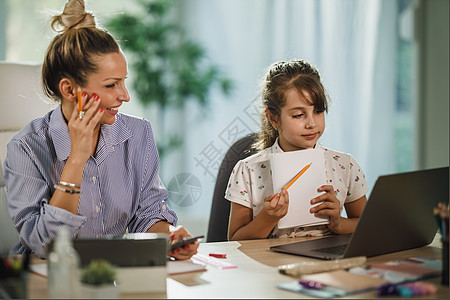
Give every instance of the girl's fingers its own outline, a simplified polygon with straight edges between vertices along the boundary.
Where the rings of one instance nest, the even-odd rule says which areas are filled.
[[[282,189],[282,194],[285,206],[286,205],[290,204],[289,203],[289,195],[287,191],[288,190]]]
[[[277,205],[274,209],[275,213],[279,216],[282,217],[287,214],[289,203],[289,196],[286,190],[282,189],[280,193],[279,199]]]
[[[277,206],[279,207],[277,208],[282,208],[285,204],[286,192],[283,188],[279,194],[280,195],[278,201]]]
[[[271,195],[266,198],[265,197],[265,202],[269,202],[274,198],[276,194],[273,194]]]
[[[322,202],[321,203],[311,208],[310,211],[311,213],[315,213],[320,211],[323,210],[329,209],[334,210],[338,208],[339,208],[339,200],[338,200],[334,198],[330,198],[328,197],[324,199],[317,199],[320,197],[314,198],[316,199],[311,200],[311,204],[314,204],[318,202]]]
[[[321,191],[326,191],[325,193],[314,198],[310,201],[311,204],[315,204],[321,202],[327,201],[334,202],[339,202],[339,201],[334,194],[334,190],[332,186],[323,186],[318,189],[319,193]]]
[[[319,193],[320,192],[322,191],[329,192],[334,192],[334,190],[333,186],[329,185],[322,185],[322,186],[318,188]]]
[[[275,209],[279,201],[280,196],[279,194],[275,194],[277,195],[271,199],[270,203],[270,207],[273,209]]]
[[[340,214],[340,207],[337,203],[329,201],[325,201],[320,204],[311,208],[310,211],[310,213],[314,213],[316,215],[327,215],[331,216],[336,213],[336,214]]]

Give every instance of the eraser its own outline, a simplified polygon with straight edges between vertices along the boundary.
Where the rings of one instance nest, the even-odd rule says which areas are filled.
[[[209,256],[210,256],[218,258],[226,258],[226,254],[220,254],[214,253],[210,253]]]

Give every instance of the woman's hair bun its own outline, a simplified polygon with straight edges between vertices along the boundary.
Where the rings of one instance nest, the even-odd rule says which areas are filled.
[[[66,31],[73,28],[76,29],[92,27],[96,27],[95,18],[93,14],[85,11],[85,7],[84,0],[68,0],[65,6],[62,14],[54,17],[51,25],[54,30],[58,31]],[[58,30],[54,27],[59,25],[63,29]]]

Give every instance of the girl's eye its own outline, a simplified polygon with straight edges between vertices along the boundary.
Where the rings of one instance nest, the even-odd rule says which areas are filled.
[[[112,84],[106,85],[106,88],[111,88],[115,86],[117,84],[114,83]]]
[[[320,114],[324,112],[323,110],[319,110],[315,111],[316,114]]]
[[[293,118],[299,118],[304,115],[302,114],[297,114],[299,115],[294,115]]]

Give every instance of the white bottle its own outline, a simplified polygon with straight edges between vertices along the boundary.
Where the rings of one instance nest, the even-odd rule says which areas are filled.
[[[54,299],[71,298],[80,298],[80,282],[79,259],[78,255],[73,247],[72,242],[69,236],[69,232],[66,227],[62,227],[57,236],[54,243],[53,249],[48,258],[48,283],[49,297]]]

